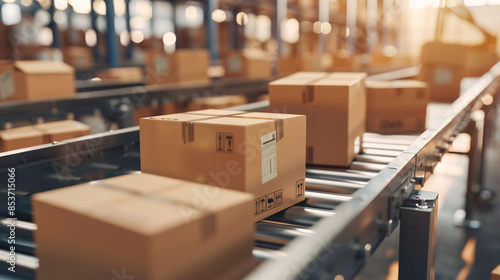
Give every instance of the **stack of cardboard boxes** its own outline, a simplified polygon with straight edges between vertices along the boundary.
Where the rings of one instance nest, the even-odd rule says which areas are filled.
[[[172,54],[168,54],[163,51],[155,51],[153,50],[146,52],[146,79],[148,85],[157,85],[184,82],[207,82],[210,80],[207,73],[210,65],[210,56],[208,50],[204,49],[179,49]]]
[[[0,132],[0,152],[4,152],[17,149],[23,148],[60,141],[77,137],[88,135],[91,133],[90,127],[77,121],[67,120],[55,122],[45,123],[4,130]]]
[[[34,237],[37,244],[36,254],[40,265],[37,271],[37,279],[111,279],[125,276],[140,279],[218,279],[232,269],[232,279],[239,279],[252,269],[252,254],[254,225],[252,221],[253,211],[253,198],[250,194],[217,188],[210,186],[147,174],[132,174],[36,194],[33,199],[34,220],[38,227]]]
[[[366,126],[367,131],[385,134],[408,133],[420,133],[425,130],[426,118],[426,111],[429,100],[429,91],[426,83],[420,81],[410,80],[401,80],[397,81],[366,81],[367,95],[367,103]]]
[[[325,73],[300,72],[273,82],[269,84],[270,112],[302,114],[307,116],[307,163],[321,165],[348,166],[361,149],[362,137],[365,130],[366,102],[365,73],[335,73],[331,74]]]
[[[199,111],[140,119],[141,168],[143,172],[218,186],[224,188],[248,192],[254,194],[256,198],[252,212],[255,222],[304,200],[305,186],[305,129],[306,121],[304,116],[266,113],[246,113],[237,111],[217,110],[204,110]]]
[[[74,68],[62,62],[54,61],[0,61],[0,102],[6,101],[27,100],[40,100],[65,97],[75,97],[74,72]]]

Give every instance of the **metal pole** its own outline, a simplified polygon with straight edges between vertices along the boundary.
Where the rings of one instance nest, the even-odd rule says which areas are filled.
[[[275,40],[277,41],[278,47],[278,57],[280,57],[284,55],[285,51],[285,46],[282,39],[281,32],[281,24],[284,23],[287,18],[287,0],[277,0],[276,3],[276,22],[274,27],[275,33]]]
[[[367,31],[367,42],[365,50],[365,52],[370,53],[374,48],[378,40],[377,26],[378,6],[377,0],[367,0],[367,21],[366,25]]]
[[[61,45],[59,33],[58,29],[57,24],[54,19],[55,11],[56,11],[55,6],[55,0],[51,0],[51,4],[48,11],[51,16],[49,26],[52,31],[53,40],[51,46],[51,48],[56,48],[60,49],[61,47]]]
[[[91,11],[90,16],[91,14],[91,22],[92,28],[94,31],[96,35],[96,43],[92,48],[92,52],[94,60],[94,65],[96,65],[98,64],[100,59],[99,44],[99,32],[97,26],[97,15],[93,7],[94,0],[92,2]]]
[[[118,47],[117,40],[115,32],[115,17],[114,4],[113,0],[105,0],[106,6],[106,27],[107,25],[106,32],[106,61],[109,67],[117,67],[119,62],[118,61]]]
[[[349,31],[349,35],[346,40],[346,47],[349,53],[352,54],[356,52],[356,29],[357,23],[356,25],[357,15],[357,1],[345,1],[347,2],[346,9],[346,24]]]
[[[319,4],[318,17],[319,22],[323,23],[325,22],[329,22],[329,0],[319,0]],[[318,53],[321,55],[327,52],[327,34],[320,33],[318,37]]]
[[[217,65],[219,57],[219,48],[218,43],[219,39],[218,24],[212,20],[212,12],[218,8],[218,0],[207,0],[205,6],[205,13],[204,18],[206,29],[206,46],[210,52],[211,61],[211,65]]]
[[[435,276],[435,248],[436,238],[438,193],[425,191],[414,191],[409,198],[405,200],[400,210],[400,233],[399,256],[399,279],[404,280],[423,280],[421,279],[433,280]]]
[[[130,0],[125,0],[126,9],[125,11],[126,29],[129,36],[129,40],[127,46],[126,45],[125,56],[126,58],[130,59],[132,58],[133,50],[133,44],[131,38],[130,40],[131,35],[130,14]]]

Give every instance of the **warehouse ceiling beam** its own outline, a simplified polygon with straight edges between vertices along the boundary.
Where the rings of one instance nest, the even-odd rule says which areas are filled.
[[[108,67],[117,67],[119,63],[118,58],[118,47],[116,35],[115,30],[115,13],[114,4],[113,0],[105,0],[106,6],[106,60]]]

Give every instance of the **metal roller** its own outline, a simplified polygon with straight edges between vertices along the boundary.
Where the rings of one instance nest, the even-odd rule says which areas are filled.
[[[377,156],[373,155],[359,154],[360,155],[356,156],[355,161],[360,162],[374,163],[381,164],[389,164],[393,159],[394,161],[395,157]]]
[[[312,235],[313,231],[303,228],[291,225],[284,224],[267,221],[261,221],[256,224],[256,231],[254,237],[257,242],[264,242],[285,245],[291,240],[299,236],[303,236]]]
[[[277,258],[286,256],[286,253],[277,250],[262,248],[257,246],[253,248],[252,252],[254,257],[257,259],[264,261]]]
[[[404,150],[409,146],[407,145],[387,144],[385,142],[383,143],[369,143],[364,142],[362,145],[362,148],[365,149],[376,149],[381,150],[398,151],[402,152]]]
[[[351,194],[360,189],[364,187],[364,185],[347,182],[339,181],[333,181],[320,179],[310,178],[306,178],[305,182],[306,184],[306,189],[309,190],[319,191],[323,192],[332,193],[347,194]]]
[[[376,176],[376,173],[370,172],[365,172],[357,170],[338,169],[334,168],[330,169],[312,168],[306,168],[306,178],[312,178],[330,180],[350,180],[364,182],[368,182],[372,178]]]
[[[365,162],[359,162],[355,160],[351,163],[350,168],[356,170],[368,171],[375,172],[379,172],[384,168],[386,167],[386,164],[369,163]]]
[[[364,148],[362,152],[363,154],[367,155],[380,156],[393,157],[397,157],[403,151],[391,150],[384,150],[369,148]]]
[[[352,200],[352,196],[327,193],[323,192],[311,191],[306,190],[305,195],[305,200],[297,204],[300,206],[317,208],[322,209],[333,210],[339,205],[344,202]]]
[[[307,207],[299,206],[293,206],[291,207],[265,219],[265,220],[297,225],[309,227],[322,218],[332,216],[335,214],[333,211],[323,210]]]

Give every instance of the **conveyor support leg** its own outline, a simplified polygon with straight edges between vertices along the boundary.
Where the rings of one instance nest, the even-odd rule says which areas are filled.
[[[399,265],[399,279],[410,280],[423,280],[421,279],[433,280],[435,276],[435,247],[436,239],[437,211],[438,193],[426,191],[414,191],[409,198],[405,200],[400,210],[400,232]]]

